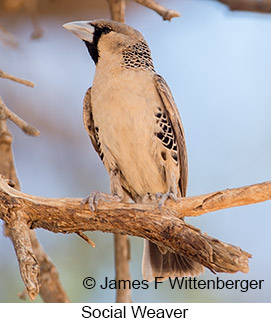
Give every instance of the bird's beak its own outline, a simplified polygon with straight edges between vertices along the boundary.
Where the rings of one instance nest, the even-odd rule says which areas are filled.
[[[93,40],[93,36],[95,29],[91,24],[90,22],[84,21],[77,21],[73,22],[70,22],[63,25],[63,27],[74,34],[81,39],[90,42],[91,44]]]

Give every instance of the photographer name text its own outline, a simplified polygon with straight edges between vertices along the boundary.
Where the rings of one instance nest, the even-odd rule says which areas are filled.
[[[196,277],[170,278],[164,282],[162,277],[155,277],[154,285],[150,285],[147,280],[120,280],[110,279],[106,276],[103,282],[97,285],[96,280],[92,277],[86,277],[83,281],[83,286],[87,289],[93,289],[94,287],[98,287],[103,290],[109,289],[113,290],[122,289],[148,289],[153,286],[155,290],[160,289],[158,288],[164,284],[169,284],[170,289],[191,290],[201,290],[205,289],[210,290],[210,289],[219,290],[237,290],[241,292],[246,292],[250,290],[262,289],[264,280],[238,280],[240,279],[232,280],[224,280],[217,277],[214,279],[208,279],[206,280],[194,278]]]

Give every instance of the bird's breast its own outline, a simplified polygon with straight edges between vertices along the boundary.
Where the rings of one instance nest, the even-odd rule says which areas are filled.
[[[157,125],[155,117],[155,112],[158,106],[162,104],[161,100],[155,87],[152,73],[148,71],[135,71],[124,70],[108,75],[96,71],[92,91],[92,97],[91,99],[94,123],[99,130],[99,138],[104,155],[105,161],[105,165],[109,172],[110,165],[115,163],[122,173],[129,185],[136,191],[139,196],[143,196],[147,193],[166,192],[166,184],[161,171],[161,166],[158,159],[159,151],[158,142],[155,136]]]

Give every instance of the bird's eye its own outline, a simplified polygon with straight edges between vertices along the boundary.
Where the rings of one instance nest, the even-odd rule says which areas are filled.
[[[110,28],[106,26],[105,25],[102,29],[102,33],[107,34],[111,31],[111,28]]]

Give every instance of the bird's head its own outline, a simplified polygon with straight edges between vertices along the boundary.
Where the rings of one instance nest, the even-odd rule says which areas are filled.
[[[99,19],[91,21],[82,21],[70,22],[63,25],[64,28],[73,33],[82,40],[84,41],[93,60],[97,64],[101,55],[105,55],[113,58],[113,55],[119,55],[123,60],[125,66],[129,68],[141,68],[153,70],[152,60],[149,48],[144,38],[140,32],[128,25],[105,19]]]
[[[128,25],[105,19],[99,19],[91,21],[80,21],[70,22],[63,25],[64,28],[73,33],[82,40],[86,43],[89,52],[95,63],[97,63],[100,55],[100,51],[114,52],[118,51],[133,45],[140,41],[145,43],[145,41],[141,33]]]

